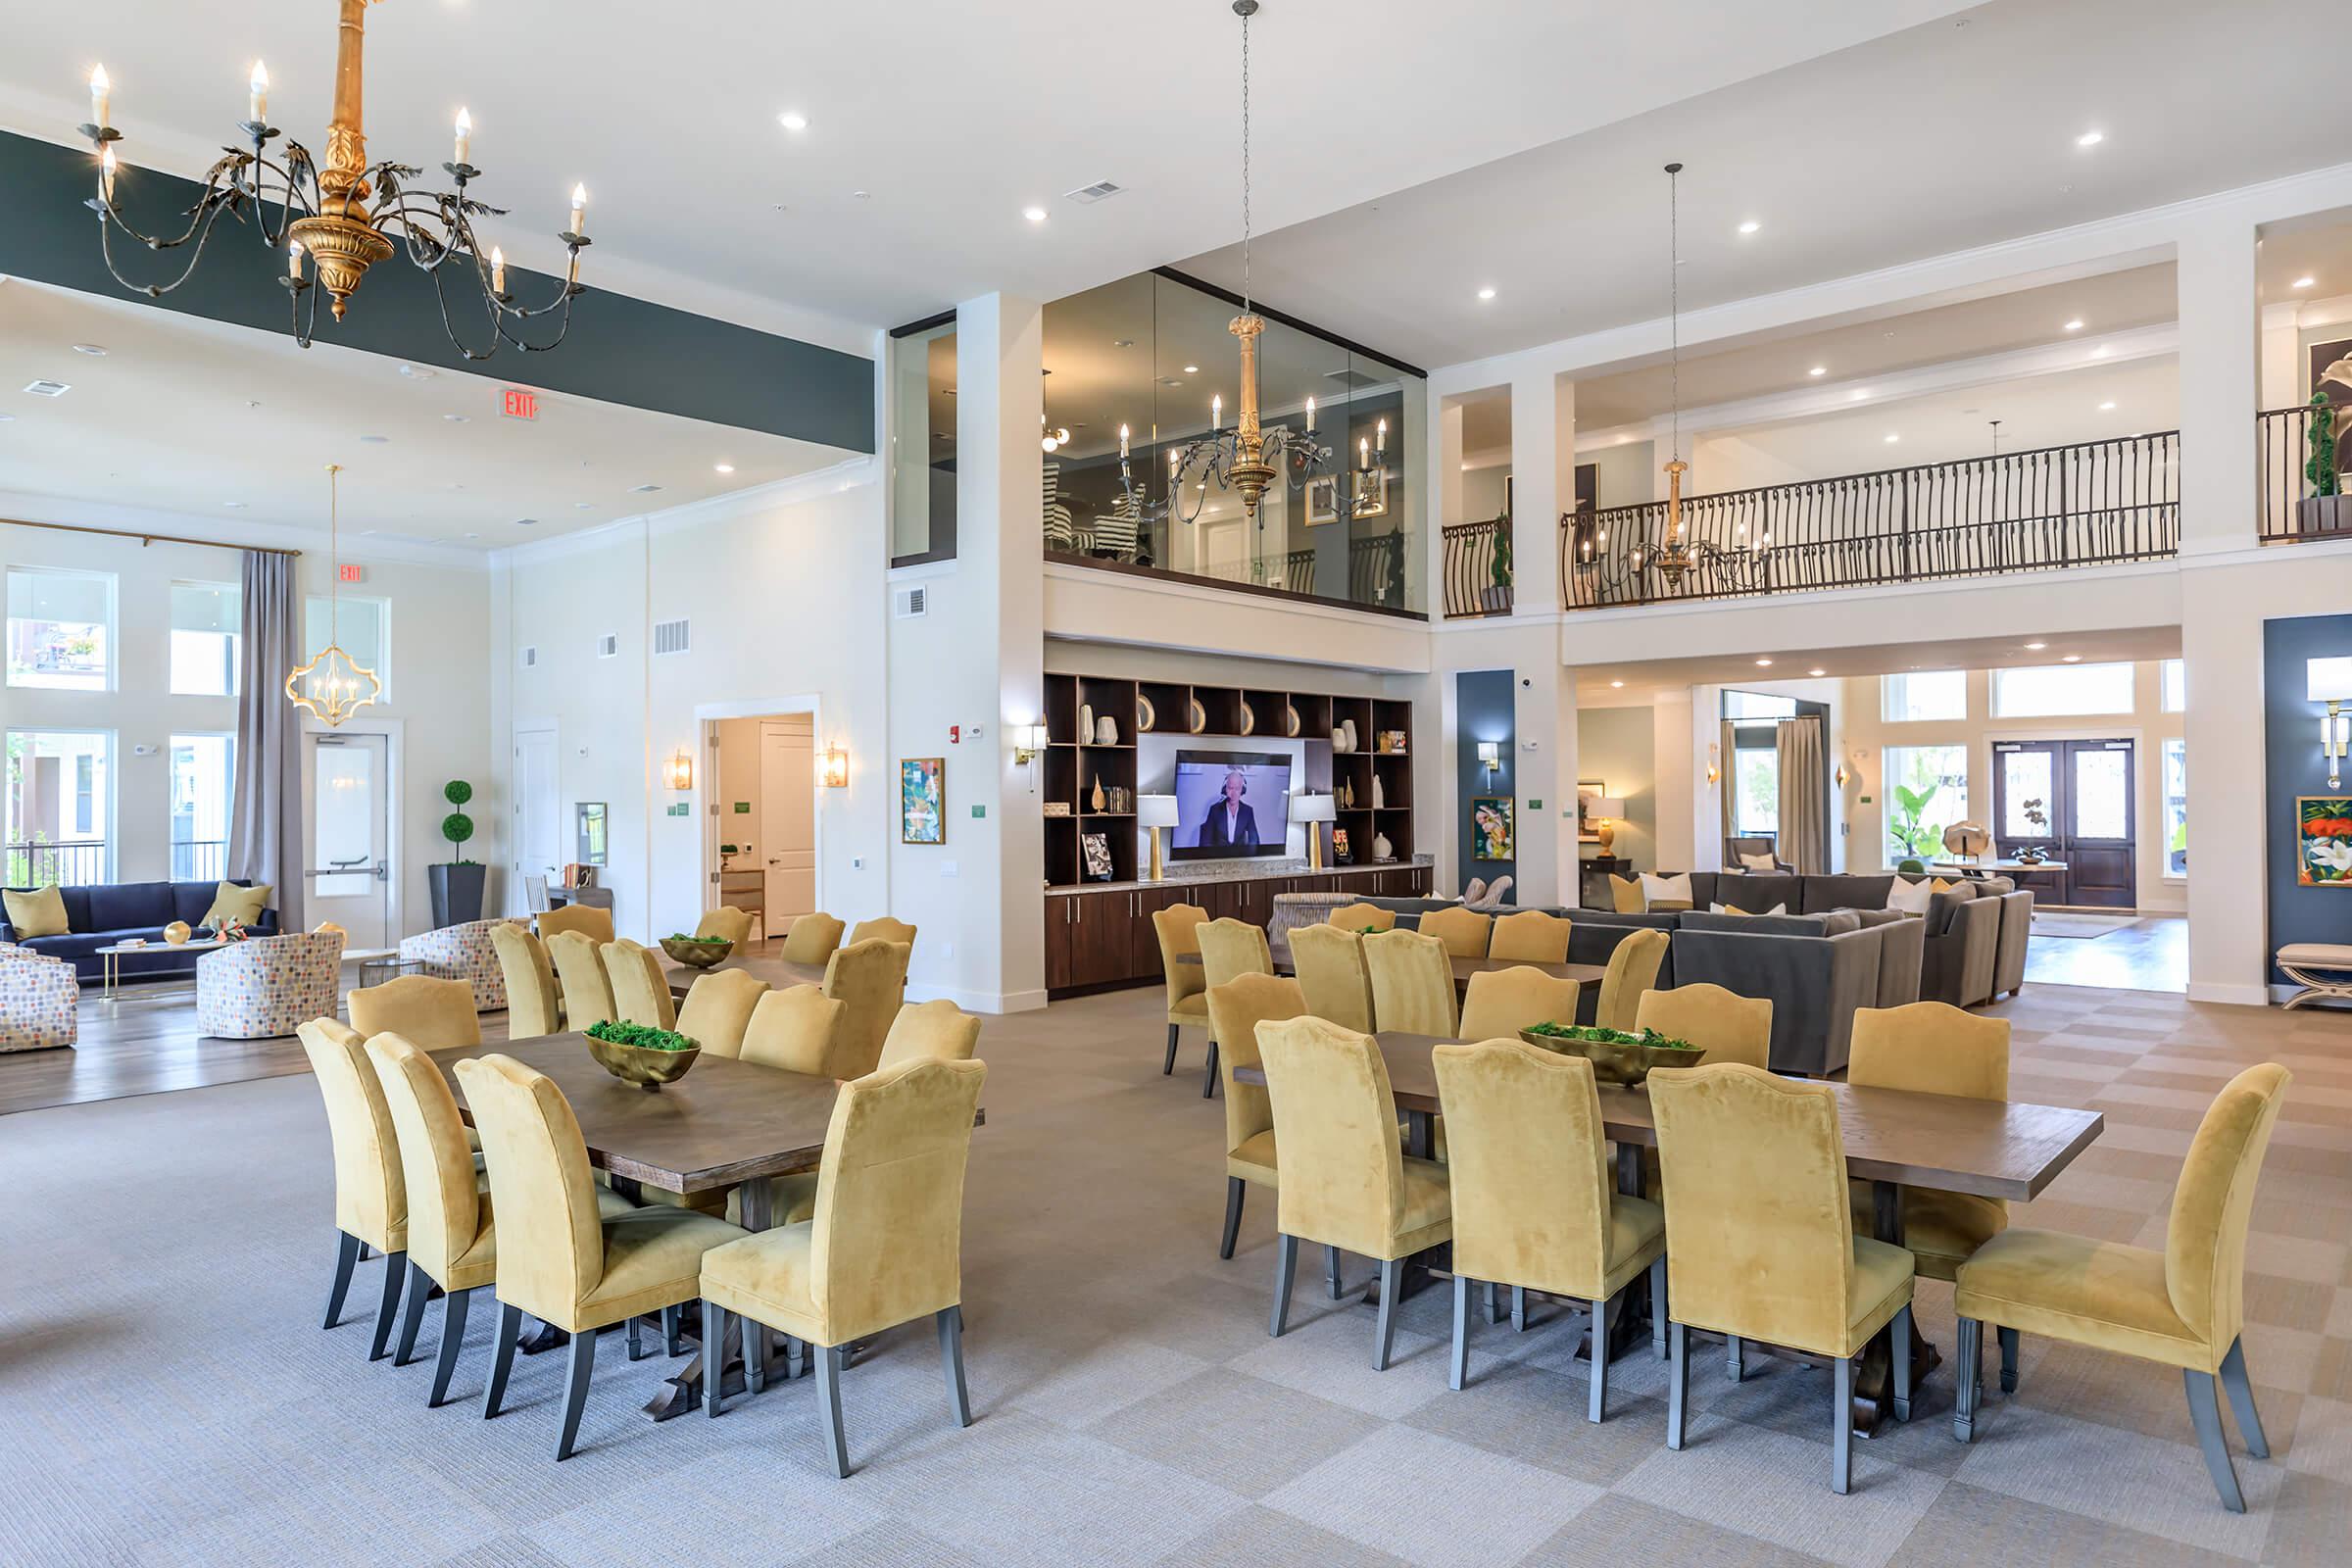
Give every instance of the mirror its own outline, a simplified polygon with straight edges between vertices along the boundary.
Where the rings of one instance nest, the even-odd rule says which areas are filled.
[[[581,864],[601,866],[607,863],[607,803],[580,803],[575,806],[576,861]]]

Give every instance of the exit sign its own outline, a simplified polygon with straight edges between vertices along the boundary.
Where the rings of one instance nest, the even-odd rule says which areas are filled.
[[[511,387],[503,389],[503,400],[502,413],[504,416],[527,420],[535,420],[538,411],[538,400],[535,392],[524,389]]]
[[[340,564],[338,567],[339,581],[347,583],[359,583],[364,581],[364,566],[357,564]]]

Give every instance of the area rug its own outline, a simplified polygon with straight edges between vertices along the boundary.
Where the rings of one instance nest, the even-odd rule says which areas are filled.
[[[2048,913],[2036,910],[2032,919],[2031,936],[2037,937],[2091,940],[2135,924],[2138,917],[2134,915],[2102,915]]]

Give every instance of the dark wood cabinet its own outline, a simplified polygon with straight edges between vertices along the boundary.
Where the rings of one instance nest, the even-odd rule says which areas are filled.
[[[1126,891],[1057,896],[1047,901],[1046,961],[1048,990],[1096,986],[1129,980],[1133,923],[1130,910],[1134,895]]]

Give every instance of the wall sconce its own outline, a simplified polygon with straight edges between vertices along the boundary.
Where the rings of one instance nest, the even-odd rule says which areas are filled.
[[[1014,726],[1014,760],[1017,765],[1027,765],[1047,750],[1049,743],[1049,732],[1047,724],[1042,721]]]
[[[1834,777],[1837,788],[1841,791],[1846,787],[1849,777],[1849,772],[1842,758],[1836,769]]]
[[[1710,744],[1708,748],[1708,760],[1705,775],[1708,785],[1715,785],[1721,777],[1720,765],[1719,745]]]
[[[2329,788],[2340,788],[2341,760],[2352,747],[2352,717],[2343,712],[2344,704],[2352,699],[2352,656],[2307,660],[2307,701],[2326,704],[2326,711],[2320,720],[2322,752],[2328,762]]]
[[[818,760],[818,784],[828,788],[845,788],[849,782],[849,759],[846,750],[838,746],[831,746],[820,753]]]
[[[1476,755],[1479,761],[1490,774],[1499,769],[1499,744],[1494,741],[1481,741],[1476,744]]]
[[[665,760],[663,766],[663,783],[667,789],[680,792],[692,790],[694,774],[692,753],[681,747]]]

